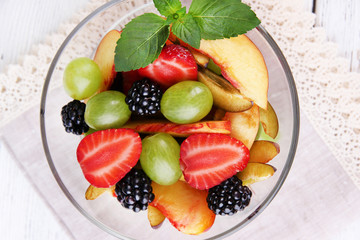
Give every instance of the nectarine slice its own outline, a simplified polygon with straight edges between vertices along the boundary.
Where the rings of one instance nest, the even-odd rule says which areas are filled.
[[[90,184],[85,193],[85,196],[86,200],[94,200],[104,193],[107,192],[111,193],[113,196],[113,193],[115,189],[115,185],[109,188],[98,188]]]
[[[267,108],[266,110],[262,109],[260,109],[260,121],[263,127],[265,133],[271,137],[274,138],[277,136],[279,127],[277,115],[276,115],[275,111],[269,102],[267,104]]]
[[[237,89],[230,83],[222,77],[216,74],[209,70],[199,66],[198,71],[198,80],[203,83],[209,88],[211,92],[213,97],[214,105],[227,111],[232,112],[237,112],[246,110],[252,107],[251,101],[243,96],[238,89]]]
[[[247,167],[242,171],[237,174],[237,176],[243,183],[243,185],[247,186],[256,182],[262,181],[267,179],[272,176],[275,173],[276,169],[272,166],[267,164],[259,163],[248,163]]]
[[[147,214],[149,222],[151,226],[151,227],[155,228],[159,227],[161,223],[165,220],[165,216],[161,213],[161,211],[154,207],[149,205],[148,207]]]
[[[206,67],[209,62],[210,58],[206,56],[198,51],[192,48],[188,48],[190,52],[191,52],[194,57],[197,64],[203,67]]]
[[[174,227],[183,233],[195,235],[203,232],[211,227],[215,219],[215,215],[208,207],[206,199],[207,195],[207,190],[198,190],[191,187],[188,183],[179,180],[174,184],[168,186],[156,184],[155,182],[152,182],[153,192],[155,195],[155,199],[150,204],[150,205],[159,209],[164,216],[169,220]]]
[[[136,121],[130,122],[124,125],[123,128],[129,128],[133,129],[138,132],[143,133],[149,134],[156,133],[167,133],[175,137],[186,137],[192,134],[199,133],[215,133],[230,134],[231,126],[230,121],[226,120],[214,121],[202,121],[194,123],[186,124],[178,124],[163,120],[159,120],[157,121]]]
[[[254,104],[250,109],[245,111],[239,112],[226,112],[222,120],[230,120],[231,124],[231,131],[230,136],[235,138],[239,140],[249,149],[250,149],[254,141],[258,131],[259,123],[259,107]]]
[[[106,34],[103,38],[99,44],[94,57],[94,61],[98,64],[102,74],[102,80],[103,78],[102,84],[97,93],[108,90],[113,82],[113,81],[116,76],[116,72],[114,68],[114,62],[115,50],[117,42],[120,37],[120,32],[116,30],[112,30]]]
[[[250,157],[249,162],[258,163],[266,163],[273,159],[280,151],[280,147],[277,143],[268,141],[264,141],[260,140],[261,141],[255,141],[252,146],[250,150]]]
[[[235,87],[244,95],[255,102],[260,107],[266,109],[267,105],[268,79],[268,71],[263,57],[260,51],[248,37],[244,35],[240,35],[237,37],[214,40],[201,40],[199,51],[213,60],[222,70],[222,75]]]

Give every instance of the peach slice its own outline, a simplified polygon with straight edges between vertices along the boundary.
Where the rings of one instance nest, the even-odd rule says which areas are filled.
[[[201,40],[199,51],[213,60],[222,70],[222,75],[235,87],[244,95],[255,102],[260,107],[266,109],[267,105],[268,79],[268,71],[263,56],[259,50],[249,38],[244,35],[240,35],[237,37],[215,40]]]
[[[201,53],[193,48],[188,48],[190,52],[191,52],[194,57],[197,64],[203,67],[206,67],[209,62],[210,58]]]
[[[259,125],[259,107],[254,104],[250,109],[242,112],[226,112],[222,120],[230,120],[231,124],[231,131],[230,136],[235,138],[239,140],[249,149],[250,149],[254,141],[258,131]]]
[[[149,204],[152,206],[157,208],[171,223],[174,227],[183,233],[187,234],[196,235],[201,233],[210,228],[213,224],[215,219],[215,215],[208,207],[206,199],[208,191],[195,189],[185,182],[180,180],[173,184],[168,186],[166,186],[157,184],[152,181],[153,192],[155,195],[155,199]]]
[[[138,132],[143,133],[151,134],[152,133],[157,133],[161,132],[169,134],[176,137],[186,137],[192,134],[199,133],[215,133],[230,134],[231,126],[230,121],[226,120],[216,121],[203,121],[194,123],[186,124],[178,124],[167,121],[157,120],[159,121],[138,121],[130,122],[124,125],[123,128],[129,128],[133,129]]]
[[[161,213],[161,211],[154,207],[149,205],[148,207],[147,216],[150,224],[152,228],[156,228],[160,227],[161,223],[165,220],[165,216]]]
[[[213,97],[214,105],[227,111],[232,112],[237,112],[246,110],[252,107],[252,104],[250,100],[246,98],[241,94],[239,90],[234,87],[226,80],[222,77],[216,74],[209,70],[199,66],[198,71],[198,81],[202,82],[209,88],[211,92]]]
[[[280,151],[280,147],[278,143],[268,141],[264,141],[260,140],[261,141],[255,141],[252,146],[250,150],[250,157],[249,162],[258,163],[266,163],[273,159]]]
[[[98,64],[102,74],[102,80],[103,78],[102,84],[97,93],[108,90],[113,82],[116,76],[116,72],[114,66],[114,60],[115,50],[117,42],[120,37],[120,32],[116,30],[112,30],[106,34],[103,38],[99,44],[94,57],[94,61]]]
[[[263,127],[265,133],[271,137],[274,138],[277,136],[279,127],[278,120],[277,116],[273,108],[269,102],[267,104],[267,108],[266,110],[262,109],[260,109],[260,121]]]
[[[104,193],[104,192],[108,192],[114,195],[113,193],[115,189],[115,185],[109,188],[98,188],[90,184],[85,193],[85,196],[86,200],[94,200]]]
[[[243,183],[243,185],[247,186],[253,184],[253,183],[265,180],[272,176],[275,173],[276,169],[272,166],[267,164],[259,163],[248,163],[247,167],[242,171],[238,173],[237,172],[237,176]]]

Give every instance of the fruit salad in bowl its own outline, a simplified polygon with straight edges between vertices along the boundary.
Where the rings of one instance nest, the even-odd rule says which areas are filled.
[[[297,95],[291,72],[281,51],[263,27],[251,8],[237,0],[216,1],[204,0],[182,1],[155,0],[151,1],[113,1],[98,9],[77,26],[60,48],[51,65],[44,87],[41,105],[41,129],[45,152],[51,169],[62,190],[77,209],[99,227],[119,238],[132,239],[217,239],[235,232],[259,215],[276,195],[289,172],[296,148],[299,124],[299,113]],[[101,26],[104,31],[100,36],[90,35],[92,44],[81,53],[77,51],[78,40],[89,35],[95,24],[106,19]]]

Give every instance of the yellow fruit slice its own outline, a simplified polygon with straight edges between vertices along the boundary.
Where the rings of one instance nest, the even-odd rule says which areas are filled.
[[[254,163],[266,163],[273,159],[280,151],[280,147],[277,143],[273,142],[260,140],[261,141],[255,141],[252,146],[250,150],[250,157],[249,162]]]
[[[154,227],[159,227],[160,224],[165,220],[165,216],[161,213],[161,211],[154,207],[149,205],[147,214],[149,222],[151,226],[151,227],[156,228]]]
[[[104,193],[105,192],[110,192],[112,195],[115,188],[115,185],[109,188],[99,188],[95,187],[92,185],[90,185],[87,189],[85,193],[85,198],[88,200],[94,200]]]
[[[256,182],[262,181],[267,179],[272,176],[273,176],[276,170],[273,166],[267,164],[259,163],[248,163],[247,167],[242,171],[237,174],[237,176],[243,183],[243,185],[248,186]]]

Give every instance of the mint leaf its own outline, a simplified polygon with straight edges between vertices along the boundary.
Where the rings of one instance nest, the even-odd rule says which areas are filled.
[[[184,7],[182,8],[175,13],[171,15],[168,16],[166,20],[167,23],[170,24],[175,22],[179,19],[185,16],[186,14],[186,7]]]
[[[185,16],[179,19],[175,22],[173,23],[172,28],[172,32],[179,38],[190,45],[195,48],[199,48],[200,46],[200,42],[201,38],[200,33],[200,29],[193,17],[192,15],[186,14]]]
[[[126,25],[121,34],[121,38],[118,40],[115,52],[115,69],[117,72],[134,70],[145,67],[158,58],[165,43],[168,38],[170,31],[170,26],[164,23],[167,21],[155,14],[151,13],[146,13],[135,18]]]
[[[161,14],[164,16],[168,16],[174,14],[179,10],[182,8],[180,0],[153,0],[155,6],[160,13]]]
[[[201,33],[201,38],[204,39],[210,40],[234,37],[243,34],[259,25],[260,21],[255,14],[250,8],[250,7],[242,3],[238,0],[193,0],[188,13],[191,14],[200,27]]]

